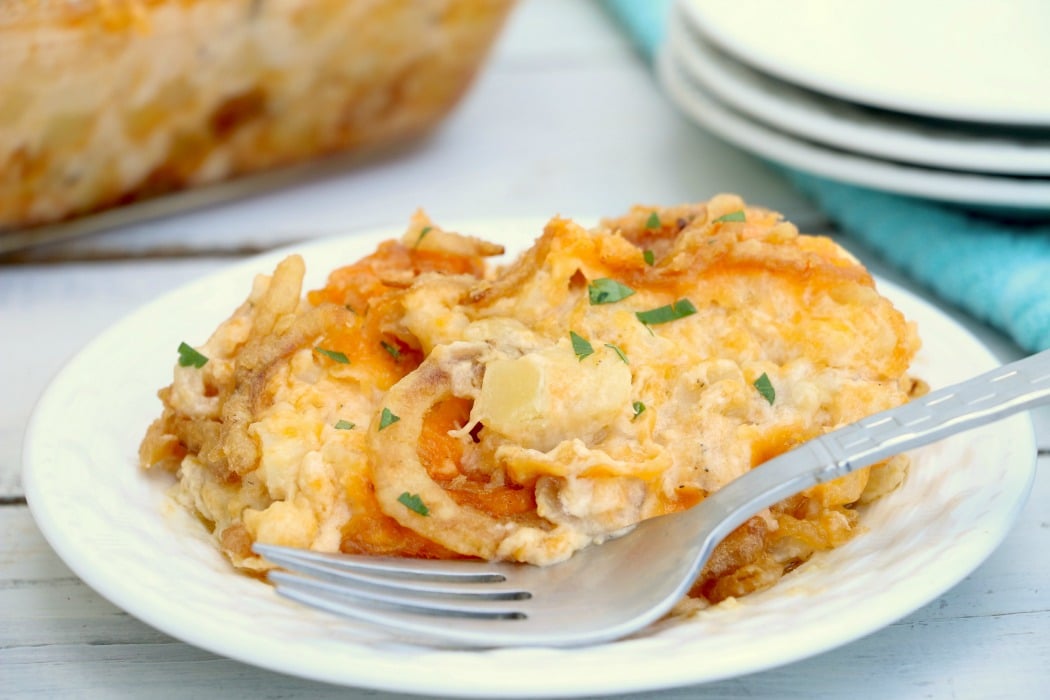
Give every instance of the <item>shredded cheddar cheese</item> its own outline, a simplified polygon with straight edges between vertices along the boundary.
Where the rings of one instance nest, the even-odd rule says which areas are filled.
[[[160,392],[165,409],[142,442],[141,463],[173,471],[176,497],[215,527],[215,538],[237,568],[263,571],[271,565],[249,549],[256,540],[328,551],[431,557],[478,557],[551,565],[642,520],[689,507],[753,467],[809,438],[907,400],[915,385],[906,374],[919,342],[913,326],[877,292],[870,274],[830,239],[802,235],[777,215],[725,194],[705,203],[661,209],[639,207],[588,230],[565,218],[552,219],[531,248],[501,269],[485,264],[501,247],[445,230],[419,213],[400,241],[389,241],[368,257],[332,272],[325,287],[302,295],[302,261],[290,257],[269,277],[260,277],[246,302],[199,348],[206,365],[176,365],[173,384]],[[792,497],[749,521],[719,546],[691,594],[711,602],[766,587],[815,552],[842,544],[858,531],[858,505],[895,488],[907,462],[899,458]]]

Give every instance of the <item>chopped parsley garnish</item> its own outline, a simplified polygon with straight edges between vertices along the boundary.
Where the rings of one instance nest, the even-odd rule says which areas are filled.
[[[348,364],[351,362],[344,353],[319,347],[314,347],[315,351],[320,354],[325,356],[334,361],[343,364]]]
[[[334,428],[340,430],[351,430],[355,427],[354,423],[342,419],[335,423]]]
[[[739,210],[737,211],[728,213],[714,219],[713,223],[726,222],[744,222],[746,219],[744,210]]]
[[[623,350],[619,346],[610,343],[606,343],[605,347],[612,349],[619,357],[625,364],[629,364],[628,358]]]
[[[570,331],[570,337],[574,353],[581,362],[584,358],[593,354],[594,350],[590,342],[573,331]]]
[[[661,224],[659,216],[656,212],[652,212],[649,216],[647,220],[645,225],[647,229],[654,229],[659,228]]]
[[[763,398],[767,400],[770,405],[774,404],[775,396],[775,390],[767,374],[763,373],[753,384]]]
[[[679,319],[696,313],[698,311],[689,299],[683,298],[671,304],[645,311],[636,312],[637,318],[643,323],[647,325],[652,325],[664,323]]]
[[[589,299],[591,305],[597,305],[613,303],[624,299],[636,293],[635,290],[611,278],[599,278],[591,282],[588,286]]]
[[[183,341],[178,347],[178,353],[179,355],[178,364],[183,367],[187,367],[192,366],[196,368],[201,368],[210,360],[206,356],[202,354]]]
[[[636,418],[642,414],[646,409],[646,407],[644,403],[640,401],[634,401],[632,404],[632,408],[634,412],[634,418]]]
[[[400,417],[391,412],[388,408],[384,407],[382,411],[378,428],[380,431],[399,421]]]
[[[643,258],[646,263],[651,266],[655,264],[655,258],[654,254],[652,250],[647,249],[643,251]]]
[[[428,233],[432,230],[432,226],[425,226],[420,232],[414,244],[414,248],[419,246]]]
[[[408,491],[401,493],[397,500],[406,507],[416,513],[425,517],[429,515],[429,509],[422,501],[418,494],[410,494]]]
[[[381,345],[383,348],[395,361],[400,361],[401,353],[398,347],[392,344],[385,341],[381,341]]]

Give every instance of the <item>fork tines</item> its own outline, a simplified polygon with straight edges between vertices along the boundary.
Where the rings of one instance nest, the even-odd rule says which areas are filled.
[[[318,553],[306,550],[257,544],[254,550],[285,570],[270,571],[269,578],[281,595],[305,604],[349,617],[372,619],[382,609],[406,613],[451,617],[500,620],[523,619],[527,615],[513,603],[530,599],[531,593],[509,583],[506,576],[492,569],[492,564],[483,563],[455,562],[454,568],[440,561]]]

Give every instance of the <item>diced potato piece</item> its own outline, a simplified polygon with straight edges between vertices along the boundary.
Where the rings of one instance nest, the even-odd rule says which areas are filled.
[[[561,441],[574,438],[586,439],[608,425],[630,407],[631,375],[629,368],[615,353],[600,351],[580,361],[566,344],[512,359],[496,360],[487,364],[481,391],[473,409],[472,418],[520,445],[544,451],[551,449]]]

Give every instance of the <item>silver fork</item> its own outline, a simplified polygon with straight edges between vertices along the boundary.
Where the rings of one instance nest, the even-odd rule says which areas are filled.
[[[637,631],[665,614],[687,592],[716,545],[734,529],[762,509],[803,490],[905,451],[1050,401],[1050,349],[864,419],[810,441],[746,473],[688,511],[644,521],[629,534],[582,550],[565,562],[544,568],[500,562],[441,561],[324,554],[257,543],[254,550],[287,571],[273,570],[269,575],[279,594],[314,607],[423,638],[432,643],[490,647],[511,646],[576,646],[610,641]]]

